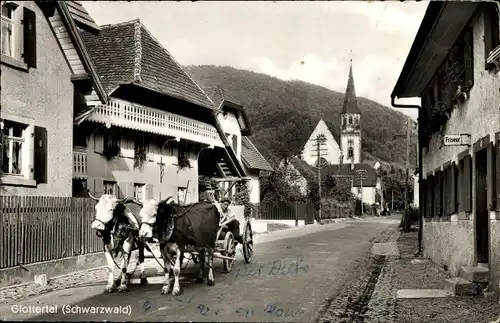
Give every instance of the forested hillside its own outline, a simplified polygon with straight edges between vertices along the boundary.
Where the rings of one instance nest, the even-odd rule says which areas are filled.
[[[341,110],[344,98],[344,93],[335,92],[323,87],[300,81],[284,81],[271,76],[225,66],[202,65],[204,66],[186,66],[188,71],[199,83],[203,87],[220,86],[234,98],[244,105],[250,120],[253,134],[250,138],[266,158],[292,156],[299,153],[319,120],[323,119],[329,127],[338,142],[340,125],[339,115]],[[405,137],[396,137],[396,135],[404,135],[406,130],[405,126],[406,118],[402,113],[364,98],[358,97],[358,105],[362,114],[361,120],[363,132],[362,141],[364,159],[369,159],[373,156],[384,161],[400,164],[404,164],[406,150]],[[412,140],[410,160],[413,166],[416,162],[416,137],[414,133]],[[338,77],[345,77],[347,82],[347,75]]]

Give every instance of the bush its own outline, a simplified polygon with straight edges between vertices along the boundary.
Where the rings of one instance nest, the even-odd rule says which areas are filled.
[[[352,216],[352,203],[341,203],[335,199],[329,198],[323,198],[322,201],[322,219],[328,219],[343,218]]]

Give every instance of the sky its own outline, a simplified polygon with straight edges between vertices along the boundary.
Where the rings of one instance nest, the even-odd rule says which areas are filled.
[[[83,5],[99,25],[119,23],[138,18],[174,57],[181,65],[225,65],[267,74],[285,80],[302,80],[344,93],[346,87],[350,60],[352,57],[356,94],[391,107],[390,95],[398,78],[426,9],[428,2],[395,2],[315,1],[299,2],[271,1],[259,2],[217,1],[203,2],[137,1],[128,2],[100,1],[84,1]],[[416,120],[417,109],[397,109]],[[410,104],[421,104],[419,99],[400,99],[397,103]]]

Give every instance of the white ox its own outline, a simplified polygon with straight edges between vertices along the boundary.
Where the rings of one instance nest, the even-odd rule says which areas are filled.
[[[144,243],[138,239],[134,231],[139,229],[139,224],[136,218],[124,204],[137,202],[129,199],[119,199],[115,196],[110,194],[105,194],[98,198],[94,197],[89,191],[89,196],[98,202],[95,207],[96,212],[94,220],[91,225],[92,229],[97,231],[97,235],[102,238],[109,271],[108,283],[104,292],[112,292],[120,281],[120,286],[116,289],[120,292],[128,291],[127,284],[129,277],[133,274],[127,274],[127,268],[129,264],[131,252],[138,249],[139,253],[140,279],[142,284],[148,283],[144,271]],[[114,266],[118,266],[115,262],[112,251],[118,252],[120,245],[123,258],[120,268],[122,277],[117,279],[115,285],[113,272]]]

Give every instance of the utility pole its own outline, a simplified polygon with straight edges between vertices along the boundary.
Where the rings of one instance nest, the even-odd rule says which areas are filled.
[[[392,199],[391,206],[391,210],[393,213],[394,209],[394,190],[392,190],[391,193],[392,197],[391,195]]]
[[[361,191],[361,216],[365,215],[364,214],[363,205],[363,180],[366,180],[366,170],[362,169],[360,169],[356,171],[357,175],[357,177],[360,181]]]
[[[318,190],[319,206],[318,217],[317,221],[320,222],[321,220],[322,215],[321,194],[322,183],[321,178],[321,164],[322,164],[321,160],[324,155],[325,157],[325,154],[327,150],[326,148],[322,148],[326,143],[326,138],[324,134],[318,134],[314,140],[316,141],[315,146],[316,144],[316,154],[312,157],[317,157],[318,179]]]

